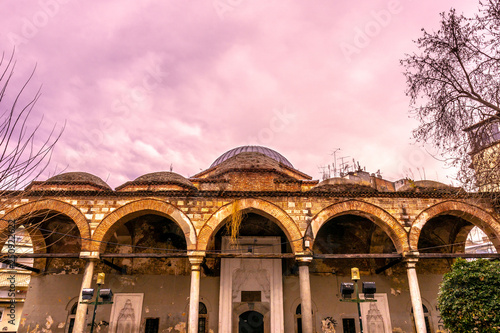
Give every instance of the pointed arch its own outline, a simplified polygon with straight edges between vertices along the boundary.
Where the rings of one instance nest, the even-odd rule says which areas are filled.
[[[392,241],[398,253],[408,251],[409,247],[407,239],[407,233],[399,222],[390,214],[381,208],[372,204],[356,200],[349,200],[333,204],[325,208],[313,217],[308,228],[312,233],[315,240],[318,232],[323,225],[331,219],[337,216],[348,214],[358,215],[366,217],[382,229],[389,237]]]
[[[2,233],[6,230],[8,223],[6,220],[17,220],[24,217],[28,219],[30,215],[38,211],[51,211],[63,214],[69,217],[77,226],[81,239],[81,251],[88,251],[90,247],[90,228],[87,220],[82,212],[71,204],[55,199],[44,199],[27,203],[17,207],[7,213],[0,221],[0,233]],[[33,235],[29,234],[33,239],[35,250],[35,239],[39,238],[39,235]]]
[[[162,215],[171,219],[180,227],[184,234],[188,251],[196,248],[196,231],[190,219],[179,209],[175,206],[167,202],[155,199],[140,199],[142,200],[133,201],[115,210],[103,219],[94,232],[92,240],[92,250],[101,252],[104,251],[105,245],[104,241],[108,235],[116,229],[120,224],[116,223],[126,216],[147,212]]]
[[[477,226],[484,231],[493,243],[500,254],[500,221],[496,220],[493,216],[484,210],[476,206],[462,202],[449,200],[451,201],[441,202],[422,211],[416,218],[412,225],[409,237],[409,244],[412,250],[418,250],[418,243],[422,229],[429,220],[440,215],[446,214],[460,217]]]
[[[303,236],[294,220],[281,208],[272,203],[261,199],[253,198],[248,198],[244,199],[238,199],[238,209],[243,211],[259,213],[275,222],[283,231],[291,243],[291,248],[294,253],[299,253],[303,251],[302,242],[302,238]],[[198,236],[198,250],[203,251],[207,249],[208,243],[212,236],[214,236],[217,231],[228,217],[232,214],[235,202],[234,201],[218,209],[205,223],[201,229]]]

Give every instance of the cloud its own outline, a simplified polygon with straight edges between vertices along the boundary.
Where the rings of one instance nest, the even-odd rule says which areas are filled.
[[[402,167],[407,160],[414,173],[426,168],[426,177],[445,180],[450,171],[428,155],[418,159],[421,149],[411,145],[411,131],[417,123],[407,117],[408,105],[399,59],[413,50],[412,40],[418,37],[422,27],[437,28],[439,12],[454,6],[460,11],[474,11],[477,5],[467,1],[381,1],[336,2],[321,0],[314,3],[299,1],[168,1],[113,1],[85,3],[74,0],[48,0],[39,2],[27,1],[1,2],[0,11],[9,13],[1,23],[0,47],[9,53],[13,46],[12,35],[19,36],[16,57],[18,62],[17,77],[23,78],[38,64],[30,93],[43,83],[43,94],[36,107],[37,117],[45,114],[45,127],[66,122],[66,129],[56,148],[52,161],[60,170],[91,172],[107,180],[112,187],[149,172],[169,169],[172,163],[175,172],[188,176],[206,168],[224,151],[244,144],[261,144],[280,151],[294,166],[316,178],[320,176],[318,166],[332,163],[331,150],[342,147],[342,155],[357,159],[373,173],[379,168],[389,179],[403,176]],[[347,59],[341,43],[352,44],[357,50]],[[367,34],[365,44],[355,44],[360,33]],[[395,2],[399,10],[390,11]]]

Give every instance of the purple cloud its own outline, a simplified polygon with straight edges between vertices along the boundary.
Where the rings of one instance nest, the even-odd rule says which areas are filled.
[[[35,89],[43,83],[42,95],[36,108],[36,120],[44,114],[44,132],[55,123],[67,125],[54,153],[51,170],[86,171],[101,177],[114,187],[149,172],[172,169],[180,174],[190,176],[207,167],[223,152],[239,145],[258,144],[278,150],[302,171],[319,178],[318,167],[332,162],[331,151],[341,147],[340,155],[356,159],[372,173],[380,169],[386,178],[393,179],[409,176],[432,179],[449,182],[450,171],[420,148],[411,144],[411,131],[417,123],[407,115],[409,99],[404,95],[405,85],[398,59],[414,49],[412,41],[420,36],[420,28],[437,28],[439,20],[438,13],[453,6],[468,13],[474,12],[478,4],[467,1],[364,1],[353,3],[322,0],[312,3],[297,1],[227,1],[223,0],[182,2],[130,1],[83,2],[74,0],[44,0],[37,2],[29,1],[1,2],[0,9],[5,14],[1,24],[0,47],[9,54],[16,43],[17,75],[19,83],[38,64],[31,88]]]

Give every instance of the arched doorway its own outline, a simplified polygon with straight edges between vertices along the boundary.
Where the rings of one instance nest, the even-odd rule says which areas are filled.
[[[254,311],[249,311],[242,313],[239,317],[238,333],[264,333],[264,316],[258,312]]]
[[[220,274],[219,314],[219,333],[237,332],[239,328],[239,314],[248,311],[255,311],[261,307],[268,310],[258,310],[264,317],[264,327],[270,327],[270,331],[283,331],[284,322],[283,303],[283,265],[287,269],[287,263],[279,259],[258,258],[259,255],[288,253],[292,252],[291,243],[279,225],[269,217],[255,212],[244,211],[237,237],[231,238],[228,228],[230,217],[224,220],[214,234],[208,246],[208,251],[219,251],[223,253],[256,254],[256,258],[222,258],[219,262],[212,263],[208,262],[207,266],[213,269],[213,275]]]

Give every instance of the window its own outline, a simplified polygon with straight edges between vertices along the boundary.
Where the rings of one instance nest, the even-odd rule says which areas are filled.
[[[159,329],[159,318],[146,318],[145,329],[145,333],[158,333]]]
[[[200,301],[199,306],[199,310],[198,329],[198,333],[207,333],[208,331],[208,313],[206,305]]]
[[[241,302],[247,302],[251,303],[256,302],[261,302],[261,291],[241,291]]]
[[[296,328],[296,332],[298,333],[302,333],[302,326],[301,309],[301,304],[299,304],[296,309],[295,316]]]
[[[299,304],[296,309],[295,314],[295,323],[296,327],[295,332],[300,333],[302,333],[302,315],[301,304]],[[313,330],[314,332],[315,326],[315,315],[313,310],[311,310],[312,314]]]
[[[68,316],[67,323],[68,329],[67,333],[72,333],[73,331],[75,320],[76,313],[77,311],[77,307],[78,303],[76,302],[75,302],[71,309]]]
[[[25,227],[21,225],[15,231],[15,254],[29,253],[33,253],[33,246],[31,238],[28,232]],[[34,262],[34,258],[17,258],[16,263],[31,267],[33,267]],[[10,262],[3,262],[0,264],[0,268],[10,268]],[[1,251],[2,253],[6,254],[9,249],[7,243],[3,247]],[[21,271],[25,270],[19,267],[15,267],[16,270]]]
[[[355,319],[353,318],[344,318],[342,319],[343,333],[356,333],[355,323]]]
[[[470,138],[473,143],[474,150],[479,150],[490,145],[495,142],[500,141],[500,123],[497,121],[490,121],[488,124],[484,124],[470,132]]]
[[[431,333],[433,332],[432,328],[430,315],[428,310],[426,306],[424,305],[422,305],[423,307],[425,324],[427,332],[427,333]],[[411,311],[412,318],[414,325],[414,331],[416,332],[415,322],[413,314],[413,308]]]

